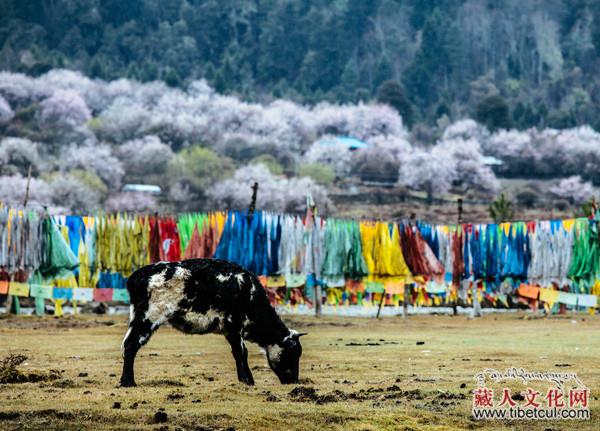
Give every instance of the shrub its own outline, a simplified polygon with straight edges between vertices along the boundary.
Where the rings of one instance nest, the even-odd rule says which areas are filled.
[[[297,172],[298,176],[303,177],[309,177],[313,180],[318,184],[322,185],[327,186],[331,185],[335,179],[335,174],[332,168],[318,163],[310,163],[301,165],[300,165]]]

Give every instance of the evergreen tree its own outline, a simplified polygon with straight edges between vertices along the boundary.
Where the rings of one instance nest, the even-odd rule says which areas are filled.
[[[147,61],[145,61],[140,71],[140,78],[143,82],[147,82],[154,81],[158,79],[158,69],[155,63]]]
[[[165,74],[164,79],[165,82],[168,86],[173,87],[181,87],[182,83],[181,79],[179,75],[176,70],[172,68],[168,68]]]
[[[423,27],[421,44],[412,63],[406,71],[404,76],[405,86],[409,89],[411,98],[414,101],[423,109],[427,105],[437,100],[438,96],[439,80],[447,79],[448,75],[444,76],[450,55],[444,34],[444,32],[449,24],[436,8],[433,13],[426,20]]]
[[[506,222],[511,221],[514,217],[514,211],[512,202],[508,199],[504,193],[503,193],[490,205],[489,210],[490,217],[497,223]]]
[[[595,0],[591,8],[593,12],[592,14],[591,33],[591,38],[596,52],[600,57],[600,0]]]
[[[94,58],[90,66],[89,74],[91,78],[103,79],[105,78],[105,74],[104,69],[101,62],[98,58]]]
[[[373,83],[374,88],[378,88],[384,81],[392,79],[393,75],[393,71],[392,66],[387,56],[383,55],[380,60],[375,70],[374,78]]]
[[[342,74],[340,84],[341,87],[340,92],[342,96],[345,101],[352,101],[354,98],[356,90],[359,86],[359,78],[357,70],[357,62],[353,59],[347,63]]]
[[[132,62],[128,67],[126,73],[127,78],[135,80],[140,80],[140,73],[138,68],[136,64]]]
[[[477,106],[475,117],[477,121],[485,125],[489,130],[506,129],[511,127],[509,108],[505,100],[501,96],[495,95],[484,98]]]
[[[401,116],[406,125],[410,127],[413,124],[414,116],[412,105],[406,97],[402,88],[398,82],[389,80],[381,84],[377,92],[377,101],[381,103],[386,104],[394,108]]]

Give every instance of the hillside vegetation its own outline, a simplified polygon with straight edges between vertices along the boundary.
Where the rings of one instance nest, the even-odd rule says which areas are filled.
[[[233,96],[220,95],[204,81],[193,81],[184,89],[172,88],[159,81],[146,83],[125,79],[109,81],[88,78],[77,72],[57,68],[37,78],[8,72],[0,72],[0,200],[13,204],[23,203],[27,172],[31,166],[33,179],[30,189],[30,203],[58,207],[60,211],[89,212],[103,208],[112,211],[247,209],[252,182],[260,182],[258,208],[276,211],[304,212],[307,192],[311,192],[324,213],[335,213],[330,196],[345,193],[354,203],[361,203],[355,186],[399,186],[396,196],[419,192],[428,203],[449,193],[486,204],[504,190],[497,178],[546,178],[553,183],[542,190],[534,184],[512,192],[519,204],[529,208],[550,203],[564,208],[582,203],[595,194],[593,184],[600,183],[600,134],[588,126],[566,129],[501,129],[494,131],[468,118],[435,128],[425,141],[420,131],[408,131],[401,116],[389,105],[369,103],[301,105],[282,99],[262,104],[244,102]],[[161,198],[142,194],[121,191],[125,183],[157,184],[164,190]],[[359,140],[363,148],[351,150],[341,136]]]
[[[434,126],[440,121],[474,117],[491,127],[539,127],[566,128],[586,124],[600,128],[600,0],[509,0],[500,2],[485,0],[53,0],[0,0],[0,68],[38,76],[54,68],[76,69],[93,78],[111,80],[124,77],[145,82],[161,79],[171,86],[185,88],[190,82],[204,77],[219,93],[234,93],[246,100],[263,101],[281,97],[304,103],[369,101],[378,97],[381,84],[391,79],[403,88],[397,105],[407,125],[423,123]]]

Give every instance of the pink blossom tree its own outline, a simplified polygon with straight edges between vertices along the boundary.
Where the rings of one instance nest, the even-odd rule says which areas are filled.
[[[114,156],[111,147],[105,144],[97,145],[89,145],[73,146],[64,149],[61,158],[61,168],[64,170],[81,169],[90,171],[96,174],[112,190],[117,190],[120,186],[124,171],[120,160]]]
[[[132,192],[122,192],[111,195],[105,202],[105,206],[108,211],[117,212],[125,212],[146,213],[156,211],[158,210],[158,204],[155,197],[146,193]]]
[[[3,175],[12,175],[18,173],[26,176],[31,165],[33,175],[38,175],[41,171],[45,170],[46,165],[40,156],[39,151],[39,144],[26,139],[18,138],[8,137],[0,140],[0,173]]]
[[[311,178],[293,178],[289,179],[274,177],[264,165],[258,164],[243,167],[237,170],[232,178],[219,182],[208,189],[208,198],[213,207],[219,209],[246,209],[249,205],[252,192],[251,187],[255,182],[259,182],[259,189],[256,205],[257,209],[284,212],[302,212],[306,210],[306,193],[311,192],[319,208],[326,212],[333,207],[325,189],[321,186],[315,184]]]
[[[303,162],[307,164],[319,164],[331,167],[338,178],[342,178],[348,175],[351,171],[352,153],[345,144],[338,141],[332,136],[325,136],[320,140],[313,143],[308,150],[302,157]]]
[[[174,155],[170,147],[162,142],[157,136],[150,135],[141,138],[128,141],[121,146],[117,148],[116,153],[122,161],[126,174],[138,181],[144,181],[144,177],[150,176],[156,178],[156,176],[164,175],[169,164]]]
[[[11,107],[4,97],[3,98],[0,94],[0,124],[6,123],[10,121],[14,116],[14,113]]]
[[[70,210],[71,212],[79,214],[87,214],[96,211],[100,208],[100,201],[101,197],[100,193],[87,185],[74,175],[66,174],[54,174],[49,185],[52,191],[52,200],[54,204]]]
[[[426,192],[428,200],[432,201],[434,195],[447,193],[450,189],[455,176],[456,162],[450,153],[446,151],[427,151],[420,149],[416,149],[412,152],[407,154],[402,158],[399,173],[399,183],[407,187],[417,190]]]
[[[573,204],[579,205],[587,201],[594,196],[594,189],[591,182],[584,182],[580,176],[572,176],[563,179],[549,189],[551,194],[558,198],[567,200]]]
[[[0,176],[0,201],[15,206],[19,206],[23,204],[26,191],[27,178],[19,174],[8,176]],[[28,202],[34,206],[43,206],[52,204],[52,191],[48,184],[44,181],[36,178],[32,178],[30,183],[29,192],[29,198]]]
[[[438,154],[440,159],[452,159],[453,172],[452,181],[454,185],[459,186],[465,191],[469,189],[473,189],[489,193],[494,193],[499,189],[499,184],[494,173],[486,164],[478,141],[472,138],[466,140],[459,137],[440,141],[432,150],[432,154]]]
[[[62,127],[75,128],[84,124],[91,119],[91,113],[83,98],[75,90],[56,90],[51,96],[43,100],[40,104],[40,111],[39,113],[41,122],[45,124],[57,125]]]

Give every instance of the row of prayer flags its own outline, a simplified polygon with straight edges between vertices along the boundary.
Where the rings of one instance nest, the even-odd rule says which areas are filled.
[[[29,297],[60,300],[72,300],[85,302],[94,301],[99,301],[103,302],[110,301],[115,301],[129,303],[129,292],[125,289],[101,288],[88,288],[84,287],[70,288],[16,282],[0,281],[0,294],[5,294],[21,297]]]
[[[556,303],[565,304],[565,305],[583,307],[597,307],[597,295],[589,294],[578,294],[569,292],[565,292],[548,288],[543,288],[535,285],[521,284],[518,289],[518,293],[522,297],[530,299],[539,300],[547,303],[551,306]]]

